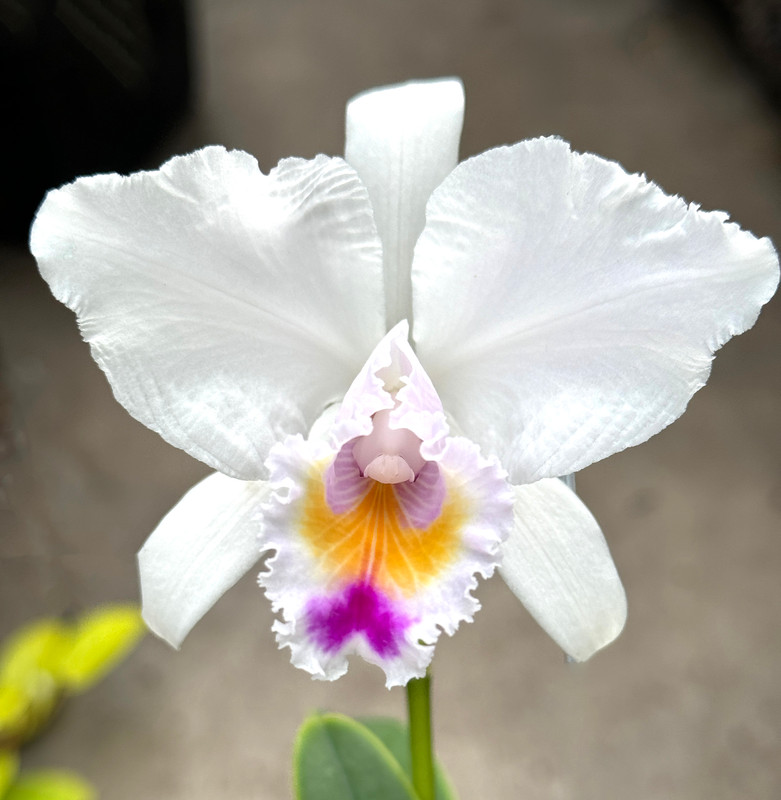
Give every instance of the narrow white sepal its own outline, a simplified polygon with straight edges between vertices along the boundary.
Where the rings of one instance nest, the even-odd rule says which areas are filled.
[[[368,190],[383,247],[383,263],[386,300],[386,326],[389,330],[398,321],[411,318],[412,310],[410,271],[415,244],[425,224],[425,207],[431,193],[456,165],[464,112],[464,90],[460,79],[446,79],[407,83],[368,91],[353,98],[347,105],[345,159],[356,171]]]
[[[177,649],[191,629],[228,589],[232,587],[260,558],[258,540],[260,505],[269,492],[266,482],[240,481],[216,472],[191,489],[163,519],[138,553],[143,617],[150,629]]]
[[[588,509],[577,496],[560,479],[544,479],[534,484],[515,487],[514,526],[504,546],[500,573],[507,584],[540,625],[572,659],[582,662],[613,641],[623,629],[627,614],[626,596],[600,527]]]

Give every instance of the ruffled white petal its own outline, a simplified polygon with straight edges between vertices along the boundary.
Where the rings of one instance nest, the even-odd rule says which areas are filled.
[[[222,472],[247,479],[263,477],[263,462],[272,444],[291,432],[307,430],[328,402],[339,399],[384,329],[381,252],[367,192],[352,168],[339,158],[285,159],[268,175],[261,174],[254,158],[244,153],[212,147],[167,162],[159,171],[83,178],[47,196],[31,232],[31,249],[55,295],[77,312],[81,329],[95,357],[108,376],[118,400],[138,419],[172,443]]]
[[[412,310],[410,276],[413,248],[425,222],[425,205],[432,191],[456,165],[464,110],[464,94],[461,82],[453,78],[422,82],[414,82],[372,90],[353,98],[347,105],[345,158],[356,170],[368,189],[383,246],[386,302],[386,325],[388,329],[402,319],[411,317]]]
[[[260,505],[270,492],[265,482],[240,481],[216,472],[192,488],[163,519],[138,553],[143,616],[150,629],[177,648],[191,629],[225,592],[259,560]]]
[[[514,484],[574,471],[653,435],[677,418],[708,376],[713,352],[727,340],[751,326],[778,283],[778,260],[770,242],[743,231],[720,212],[704,212],[664,193],[641,176],[626,174],[619,165],[594,156],[571,153],[566,143],[556,139],[539,139],[489,151],[459,165],[434,193],[427,208],[427,224],[416,248],[413,270],[415,338],[418,353],[445,406],[466,435],[500,457]]]
[[[544,479],[534,484],[515,487],[514,526],[504,546],[500,573],[509,587],[541,626],[568,655],[578,661],[583,661],[614,640],[622,630],[626,619],[626,597],[606,543],[598,524],[587,508],[562,480]]]

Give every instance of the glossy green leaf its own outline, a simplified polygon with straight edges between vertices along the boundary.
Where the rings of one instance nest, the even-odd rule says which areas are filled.
[[[412,780],[411,758],[407,726],[396,719],[383,717],[362,717],[357,720],[381,740],[401,766],[407,776]],[[457,800],[457,796],[444,770],[438,762],[435,765],[435,780],[436,800]]]
[[[83,779],[73,773],[59,770],[39,770],[24,773],[12,784],[3,800],[94,800],[97,796],[94,788]]]
[[[389,750],[376,735],[357,721],[343,715],[315,713],[305,720],[297,736],[294,757],[294,785],[297,800],[408,800],[415,800],[415,794],[409,779]]]
[[[0,750],[0,798],[4,798],[6,792],[16,776],[18,771],[19,761],[18,756],[15,752],[7,750]]]
[[[97,682],[134,648],[146,631],[139,608],[133,605],[115,605],[101,607],[87,613],[77,621],[72,630],[70,647],[62,653],[61,661],[57,666],[57,677],[70,692],[82,691]]]

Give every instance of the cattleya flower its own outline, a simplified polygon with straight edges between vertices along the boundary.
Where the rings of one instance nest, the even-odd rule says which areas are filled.
[[[507,584],[556,642],[574,659],[583,660],[614,639],[625,624],[626,598],[600,528],[573,490],[558,478],[648,438],[675,420],[707,379],[714,350],[753,324],[778,283],[778,262],[771,243],[743,231],[720,212],[704,212],[609,161],[573,151],[558,138],[541,138],[491,150],[457,164],[464,99],[460,81],[442,80],[378,89],[348,103],[346,158],[285,159],[266,176],[249,154],[212,147],[168,161],[159,171],[83,178],[48,195],[32,228],[31,248],[55,295],[77,313],[81,330],[120,401],[134,417],[218,471],[191,490],[157,527],[139,554],[144,613],[148,626],[177,647],[206,610],[267,551],[274,551],[259,579],[279,616],[273,628],[295,664],[326,680],[343,675],[352,652],[384,668],[389,687],[423,674],[441,630],[451,634],[479,608],[471,590],[498,565]]]

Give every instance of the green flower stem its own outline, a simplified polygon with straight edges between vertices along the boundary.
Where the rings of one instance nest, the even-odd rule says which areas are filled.
[[[406,686],[409,721],[409,733],[411,753],[413,786],[420,800],[435,800],[435,778],[433,758],[430,691],[431,683],[431,673],[429,669],[424,678],[410,680]]]

